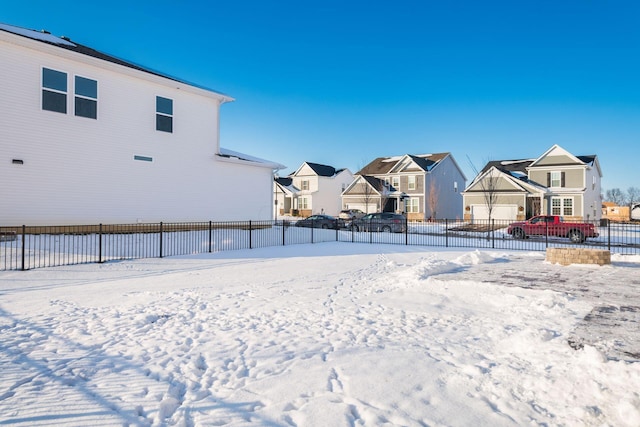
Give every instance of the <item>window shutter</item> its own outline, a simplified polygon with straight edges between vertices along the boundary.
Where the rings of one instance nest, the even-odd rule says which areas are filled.
[[[565,172],[561,172],[561,187],[565,187]]]
[[[551,187],[551,173],[549,172],[547,172],[547,187]]]

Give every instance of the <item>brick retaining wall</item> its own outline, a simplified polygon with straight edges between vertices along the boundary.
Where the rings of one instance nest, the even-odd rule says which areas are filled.
[[[611,264],[611,254],[609,250],[588,249],[582,248],[547,248],[546,253],[546,261],[563,265],[578,264],[591,264],[604,265]]]

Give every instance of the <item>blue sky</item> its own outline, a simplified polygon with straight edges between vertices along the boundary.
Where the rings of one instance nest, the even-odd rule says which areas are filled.
[[[378,156],[451,152],[469,181],[488,160],[536,158],[556,143],[576,155],[598,154],[603,171],[603,189],[640,187],[640,2],[632,1],[380,1],[219,1],[115,0],[103,2],[0,1],[0,22],[35,29],[44,29],[105,52],[230,95],[237,100],[222,107],[220,144],[227,148],[279,162],[289,167],[280,174],[292,173],[304,160],[352,169],[353,173]]]

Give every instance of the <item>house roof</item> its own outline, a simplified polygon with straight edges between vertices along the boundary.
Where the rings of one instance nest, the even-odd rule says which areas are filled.
[[[63,49],[75,52],[79,54],[91,57],[139,71],[143,72],[208,91],[213,92],[223,97],[227,101],[232,101],[232,98],[218,91],[198,85],[140,65],[116,57],[94,49],[76,42],[64,36],[58,37],[51,34],[45,30],[39,31],[0,23],[0,30],[9,33]]]
[[[595,155],[589,155],[585,156],[576,156],[577,158],[586,164],[593,165],[596,160],[597,156]]]
[[[293,178],[285,177],[275,177],[274,180],[279,184],[286,187],[292,185],[293,180],[291,179]]]
[[[333,167],[332,166],[324,165],[316,163],[308,162],[304,162],[319,176],[330,177],[335,175],[338,171]]]
[[[381,192],[384,188],[384,181],[378,178],[372,176],[366,175],[361,177],[368,182],[376,191]]]
[[[518,167],[514,166],[510,169],[502,169],[495,165],[488,164],[474,179],[462,193],[484,192],[489,191],[482,185],[481,181],[486,177],[499,178],[503,179],[513,187],[510,191],[519,191],[536,194],[537,193],[545,193],[547,188],[533,181],[528,180],[527,176],[522,174]],[[505,190],[497,190],[502,192]],[[512,161],[504,161],[508,162]]]
[[[533,163],[534,159],[520,159],[518,160],[505,160],[489,161],[483,168],[478,175],[479,176],[483,175],[487,171],[494,167],[500,171],[524,182],[529,182],[527,168]]]
[[[293,181],[292,178],[286,177],[274,177],[274,180],[277,186],[280,187],[283,192],[289,194],[293,195],[297,194],[300,190],[296,187],[293,185]]]
[[[438,153],[434,154],[413,155],[409,154],[401,156],[387,157],[380,157],[375,159],[359,171],[356,173],[359,175],[381,175],[390,173],[393,168],[402,160],[407,157],[411,158],[415,163],[419,167],[426,172],[430,171],[436,165],[443,159],[447,157],[451,153]]]

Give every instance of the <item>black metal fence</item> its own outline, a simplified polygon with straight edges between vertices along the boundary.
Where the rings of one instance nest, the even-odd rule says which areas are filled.
[[[509,221],[476,221],[472,223],[455,220],[443,220],[427,222],[406,222],[399,232],[392,232],[386,227],[369,224],[366,232],[341,222],[332,228],[320,223],[306,227],[296,226],[296,221],[255,221],[123,224],[113,225],[41,226],[0,227],[0,270],[26,270],[36,268],[88,263],[99,263],[116,260],[162,257],[286,245],[335,241],[342,242],[501,249],[542,251],[549,247],[571,246],[609,249],[612,253],[640,254],[640,223],[594,223],[597,237],[587,237],[583,242],[573,243],[565,236],[540,235],[515,238],[508,232]]]

